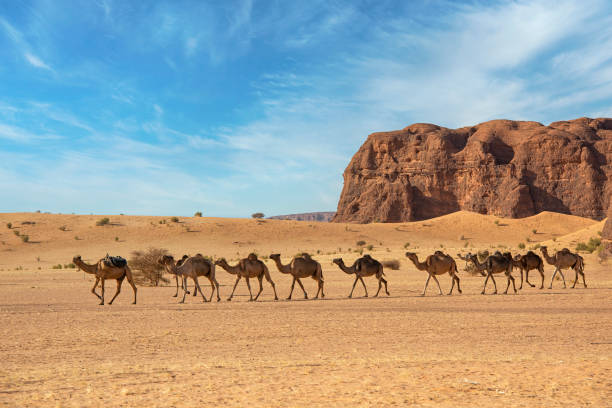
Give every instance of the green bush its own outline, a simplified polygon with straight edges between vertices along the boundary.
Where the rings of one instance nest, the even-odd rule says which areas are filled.
[[[256,219],[260,219],[264,217],[264,214],[261,212],[257,212],[252,214],[252,218]]]
[[[179,218],[175,216],[171,217],[171,222],[177,223],[179,222]]]
[[[199,211],[195,213],[194,216],[195,217],[202,217],[202,212]]]
[[[576,251],[579,251],[592,253],[597,250],[601,245],[601,238],[595,237],[591,237],[587,243],[582,242],[578,243],[576,247]]]
[[[410,245],[409,241],[408,243],[407,241],[404,245],[404,249],[407,249]]]
[[[54,265],[53,264],[52,269],[62,269],[62,265],[60,264],[56,264],[58,265]]]
[[[7,223],[6,224],[7,228],[10,229],[12,228],[12,224],[13,223],[9,222]]]
[[[27,235],[21,235],[20,237],[22,241],[23,242],[25,243],[29,242],[29,236]]]
[[[110,219],[108,217],[104,217],[96,222],[96,226],[101,226],[108,225],[110,223]]]
[[[522,242],[518,244],[518,248],[521,249],[525,249],[526,246],[524,242],[523,244]]]
[[[371,243],[370,246],[369,244],[366,248],[370,251],[372,251],[374,247]]]

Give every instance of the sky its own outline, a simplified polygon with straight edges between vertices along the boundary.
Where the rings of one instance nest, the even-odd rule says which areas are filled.
[[[369,133],[400,129],[419,121],[455,128],[499,118],[548,122],[584,117],[612,117],[612,1],[460,1],[312,0],[304,1],[270,0],[202,1],[56,0],[20,1],[0,0],[0,212],[32,211],[76,213],[192,216],[198,210],[206,216],[247,217],[256,211],[270,215],[335,210],[343,184],[342,172]]]

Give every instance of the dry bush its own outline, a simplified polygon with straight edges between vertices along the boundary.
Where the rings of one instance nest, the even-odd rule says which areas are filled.
[[[110,219],[108,217],[104,217],[96,222],[96,226],[101,226],[108,225],[110,223]]]
[[[138,250],[132,252],[132,256],[129,262],[130,268],[132,269],[135,282],[140,285],[147,286],[159,286],[160,283],[170,283],[169,279],[162,276],[165,271],[164,267],[157,262],[162,255],[167,255],[168,251],[165,249],[150,247],[146,251]]]
[[[388,269],[395,270],[399,270],[400,266],[400,261],[396,259],[393,259],[389,260],[383,260],[382,263],[383,267]]]

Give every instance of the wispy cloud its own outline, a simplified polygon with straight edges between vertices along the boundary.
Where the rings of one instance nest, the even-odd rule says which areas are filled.
[[[51,70],[51,67],[44,62],[38,57],[34,55],[29,52],[25,52],[24,54],[24,58],[33,66],[37,68],[48,69],[46,70]]]

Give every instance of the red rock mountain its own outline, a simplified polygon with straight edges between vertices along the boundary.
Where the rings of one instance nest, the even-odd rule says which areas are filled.
[[[612,119],[581,118],[576,120],[556,122],[546,126],[536,122],[496,120],[469,127],[450,129],[430,124],[414,124],[401,130],[371,134],[353,157],[344,173],[344,185],[333,222],[398,222],[426,219],[461,210],[514,218],[526,217],[546,210],[598,219],[605,218],[612,192]]]

